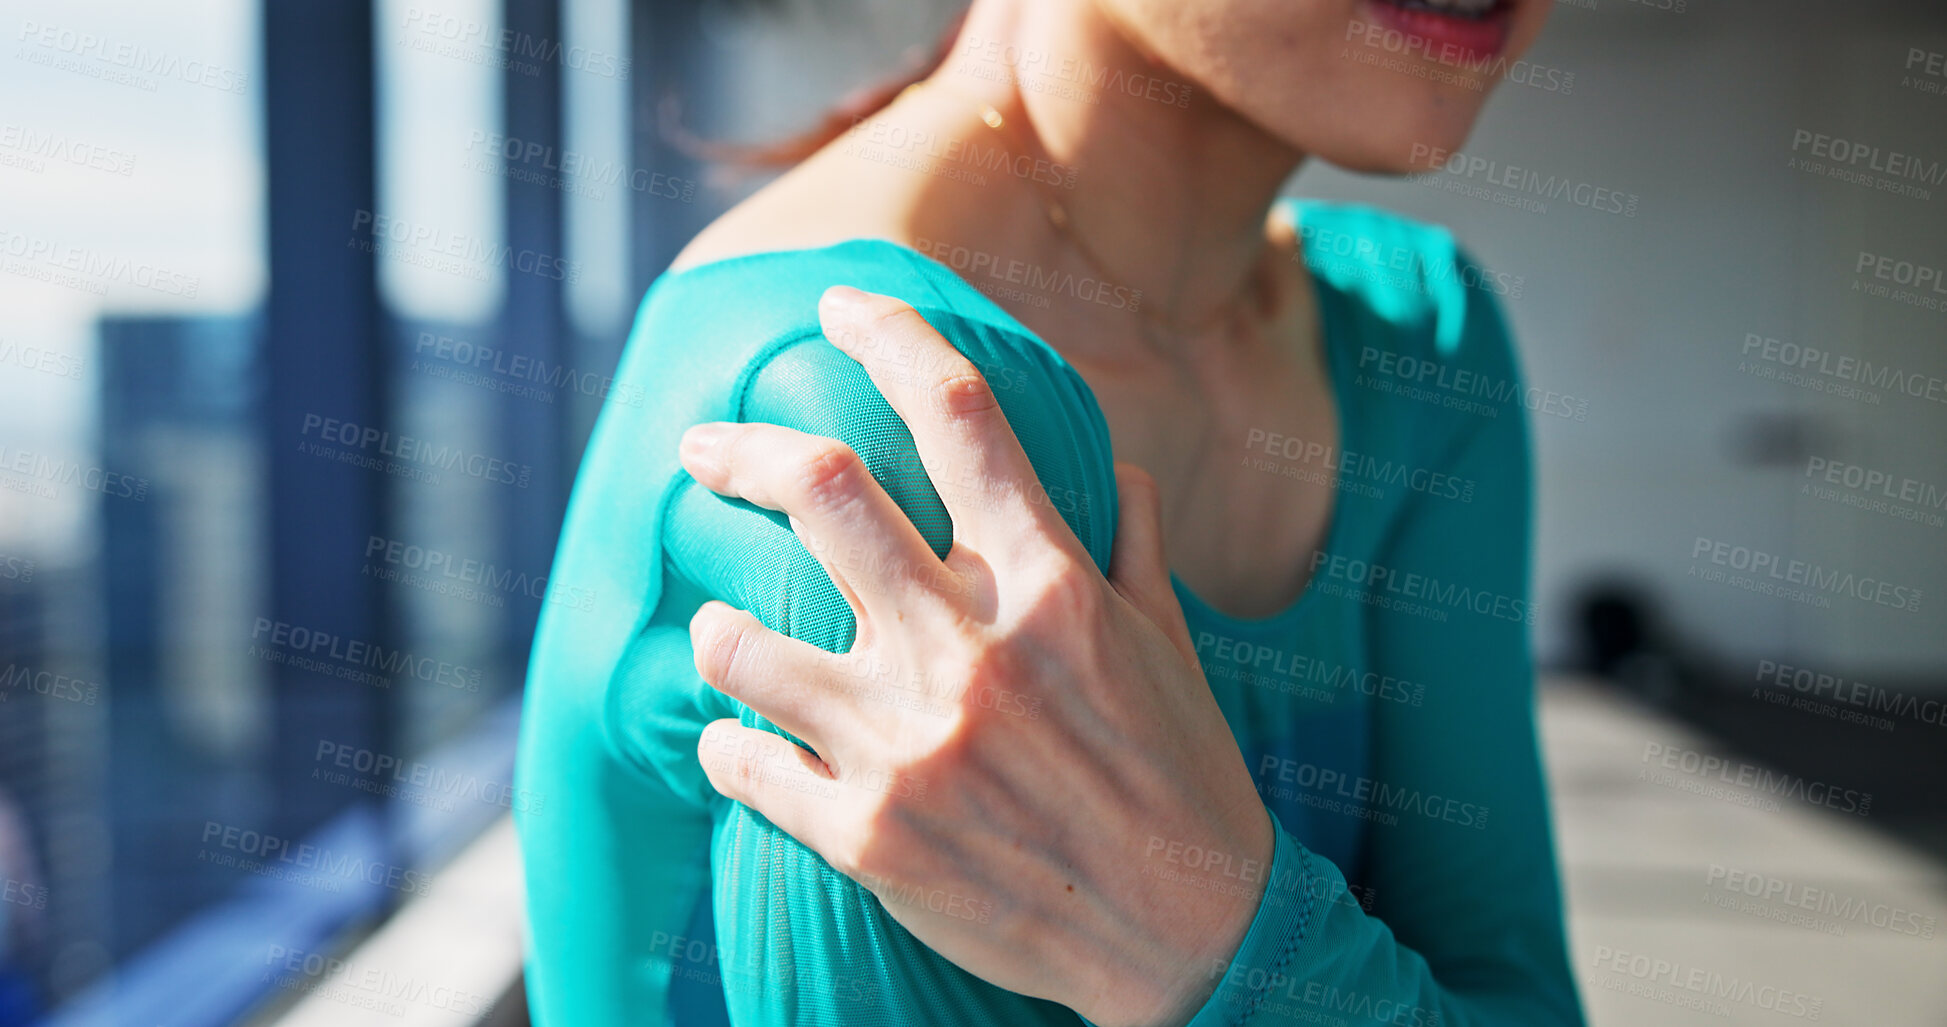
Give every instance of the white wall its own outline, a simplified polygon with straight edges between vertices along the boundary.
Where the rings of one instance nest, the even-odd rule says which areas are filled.
[[[1508,302],[1530,383],[1588,399],[1587,422],[1535,416],[1540,476],[1538,595],[1547,616],[1539,638],[1544,659],[1567,654],[1576,589],[1592,575],[1618,571],[1652,589],[1668,618],[1691,639],[1741,663],[1767,659],[1861,676],[1923,675],[1947,664],[1947,530],[1800,494],[1810,456],[1859,465],[1947,490],[1947,404],[1883,390],[1881,405],[1812,392],[1741,371],[1747,332],[1875,361],[1916,375],[1947,378],[1947,315],[1851,291],[1861,249],[1947,269],[1947,185],[1922,201],[1816,177],[1789,166],[1797,131],[1821,132],[1937,161],[1947,170],[1947,99],[1901,85],[1910,48],[1947,53],[1947,11],[1904,17],[1893,3],[1807,5],[1748,0],[1708,0],[1676,14],[1626,0],[1599,0],[1596,11],[1559,5],[1533,61],[1576,74],[1570,94],[1504,85],[1467,150],[1484,157],[1639,195],[1633,220],[1557,203],[1537,215],[1407,182],[1383,183],[1317,167],[1300,174],[1297,192],[1373,201],[1451,226],[1486,266],[1526,277],[1522,298]],[[1915,613],[1841,596],[1824,609],[1688,577],[1699,535],[1924,591]],[[1752,436],[1771,441],[1767,459],[1747,456]],[[1788,429],[1762,431],[1758,418]]]

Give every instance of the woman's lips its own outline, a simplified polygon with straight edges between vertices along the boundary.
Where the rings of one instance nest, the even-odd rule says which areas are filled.
[[[1479,63],[1493,59],[1504,50],[1509,39],[1515,3],[1507,0],[1369,0],[1376,22],[1407,37],[1409,54],[1444,63]]]

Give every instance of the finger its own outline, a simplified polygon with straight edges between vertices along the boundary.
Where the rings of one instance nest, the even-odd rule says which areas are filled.
[[[713,422],[694,426],[685,433],[679,452],[682,465],[705,488],[787,514],[805,547],[821,562],[859,615],[887,616],[917,592],[931,593],[948,572],[915,527],[850,447],[839,441],[775,425]]]
[[[820,319],[828,340],[861,364],[910,431],[922,462],[954,522],[956,535],[980,549],[982,542],[1005,545],[1018,542],[1020,523],[1040,520],[1043,513],[1032,501],[1036,475],[987,381],[975,366],[909,305],[894,298],[839,286],[827,290],[820,302]]]
[[[705,682],[823,752],[848,726],[854,710],[851,694],[841,686],[841,671],[832,664],[832,656],[825,651],[767,628],[754,615],[713,599],[699,607],[689,623],[695,668]]]
[[[816,756],[775,733],[744,727],[731,718],[706,725],[697,745],[698,759],[713,788],[726,797],[744,804],[810,848],[824,855],[827,833],[835,829],[830,802],[841,794],[829,768]]]
[[[1170,576],[1162,526],[1160,490],[1153,476],[1136,464],[1118,461],[1115,470],[1119,507],[1108,580],[1120,594],[1163,631],[1191,665],[1197,664],[1195,649]]]
[[[849,581],[840,565],[838,555],[816,540],[796,517],[789,517],[788,521],[793,534],[805,546],[806,550],[825,571],[853,614],[854,620],[853,649],[869,645],[872,618],[868,615],[866,605]]]

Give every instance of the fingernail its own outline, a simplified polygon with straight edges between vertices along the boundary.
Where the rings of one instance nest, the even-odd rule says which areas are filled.
[[[827,289],[823,294],[820,301],[820,311],[823,316],[846,316],[860,308],[868,300],[868,294],[851,286],[839,285]]]
[[[722,422],[707,422],[690,427],[681,438],[679,449],[681,457],[686,461],[707,460],[712,457],[728,433],[731,426]]]

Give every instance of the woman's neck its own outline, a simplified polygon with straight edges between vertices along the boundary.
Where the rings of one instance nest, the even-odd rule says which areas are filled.
[[[1019,181],[1059,203],[1068,223],[1066,232],[1105,278],[1142,293],[1144,305],[1155,318],[1174,326],[1199,326],[1219,318],[1246,292],[1264,256],[1268,210],[1304,156],[1191,86],[1166,65],[1151,60],[1093,4],[1038,4],[1030,0],[977,0],[969,12],[950,56],[925,87],[963,102],[969,131],[986,131],[979,121],[979,104],[992,105],[1007,121],[1007,138],[1050,162],[1076,170],[1073,188]],[[1051,233],[1045,219],[1031,213],[1020,234]],[[1017,216],[1035,206],[1009,205]]]

